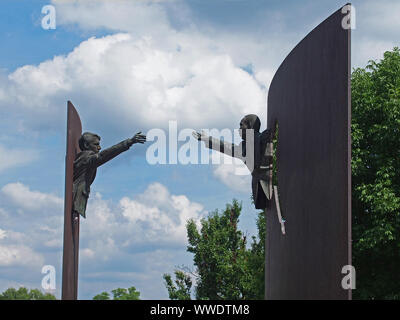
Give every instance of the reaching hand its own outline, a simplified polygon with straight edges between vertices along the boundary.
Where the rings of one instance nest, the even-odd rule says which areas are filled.
[[[135,134],[131,140],[132,144],[139,143],[144,144],[142,143],[146,142],[146,136],[142,134],[140,133],[142,132],[139,132]]]
[[[208,141],[209,137],[210,136],[206,135],[202,130],[200,133],[195,131],[193,131],[192,135],[195,136],[193,137],[199,141]]]

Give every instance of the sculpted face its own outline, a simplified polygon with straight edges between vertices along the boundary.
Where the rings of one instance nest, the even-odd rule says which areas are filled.
[[[89,136],[85,144],[87,150],[90,150],[96,153],[98,153],[101,149],[100,144],[100,140],[96,136],[90,135],[92,136]]]
[[[242,139],[245,140],[246,140],[246,129],[250,129],[250,128],[248,124],[245,120],[246,119],[242,119],[240,122],[240,128],[239,133]]]

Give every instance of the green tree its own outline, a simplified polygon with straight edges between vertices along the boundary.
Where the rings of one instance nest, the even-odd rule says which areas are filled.
[[[353,264],[356,269],[356,288],[353,292],[353,297],[357,299],[400,299],[400,157],[400,51],[398,47],[393,50],[385,52],[382,60],[378,62],[370,61],[365,68],[356,68],[352,74],[352,204],[353,226]]]
[[[9,288],[2,293],[0,295],[0,300],[56,300],[55,296],[49,293],[44,293],[37,289],[30,289],[30,290],[24,287],[20,287],[19,289],[11,288]]]
[[[250,287],[251,289],[247,297],[249,299],[256,299],[260,300],[264,299],[265,295],[265,246],[266,226],[266,222],[264,212],[259,212],[257,220],[258,237],[253,236],[252,239],[251,250],[247,250],[248,260],[248,267],[250,271]]]
[[[195,293],[196,299],[211,299],[215,300],[226,299],[264,299],[264,246],[265,220],[262,212],[258,216],[259,238],[254,237],[250,248],[246,247],[247,241],[246,237],[237,227],[242,207],[235,199],[232,204],[228,204],[223,212],[214,211],[205,219],[201,219],[201,227],[199,231],[195,220],[188,220],[187,225],[187,233],[189,245],[187,251],[194,254],[194,260],[196,284]],[[171,275],[164,275],[170,299],[180,299],[190,297],[191,281],[189,283],[190,275],[181,271],[175,271],[176,279],[176,287],[172,282]]]
[[[133,287],[131,287],[127,289],[123,288],[118,288],[111,291],[113,296],[113,300],[140,300],[140,292],[135,289],[137,288]],[[93,297],[93,300],[110,300],[110,294],[107,292],[103,292]]]
[[[175,284],[173,283],[171,275],[165,273],[163,276],[169,295],[170,300],[191,300],[191,296],[192,280],[190,275],[186,274],[180,270],[175,270]]]
[[[107,292],[103,292],[99,294],[98,294],[93,297],[93,300],[110,300],[110,294]]]

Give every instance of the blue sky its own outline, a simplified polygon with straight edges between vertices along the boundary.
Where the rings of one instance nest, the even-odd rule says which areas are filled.
[[[225,128],[236,129],[243,114],[258,113],[265,129],[266,103],[269,83],[282,60],[299,41],[320,22],[346,3],[341,1],[270,1],[266,0],[110,1],[12,1],[2,0],[0,6],[0,40],[3,44],[0,53],[0,292],[11,286],[41,287],[43,265],[53,265],[56,269],[56,295],[60,297],[61,283],[62,238],[66,117],[66,102],[71,99],[80,113],[84,130],[99,133],[103,149],[131,136],[136,132],[158,128],[167,132],[169,121],[176,121],[179,129]],[[192,255],[186,252],[185,222],[189,217],[198,220],[212,210],[221,209],[235,197],[244,204],[239,227],[250,235],[256,235],[256,212],[250,201],[250,176],[235,176],[233,165],[216,165],[150,165],[146,159],[146,150],[153,142],[141,146],[133,146],[130,150],[99,169],[88,206],[87,217],[81,224],[80,278],[79,299],[89,299],[99,292],[120,287],[136,286],[144,299],[165,299],[169,297],[163,284],[162,273],[173,271],[176,265],[192,265]],[[352,67],[364,66],[369,59],[379,59],[385,51],[398,45],[400,3],[396,0],[374,1],[353,1],[356,11],[356,29],[352,31]],[[42,7],[49,4],[56,6],[56,30],[45,30],[41,27]]]

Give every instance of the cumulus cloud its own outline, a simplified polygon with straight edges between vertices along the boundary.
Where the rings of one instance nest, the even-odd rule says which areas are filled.
[[[259,12],[258,19],[264,15],[265,20],[272,21],[273,29],[261,24],[257,32],[243,31],[236,29],[234,33],[211,26],[196,25],[189,22],[192,14],[183,1],[150,1],[72,1],[54,0],[59,24],[64,26],[77,25],[84,30],[110,30],[118,33],[101,38],[91,38],[84,41],[68,54],[57,56],[38,65],[23,66],[12,73],[1,77],[0,108],[13,108],[13,113],[19,112],[24,119],[24,126],[45,130],[50,126],[58,129],[64,120],[59,114],[65,114],[65,102],[70,99],[75,103],[89,126],[105,127],[118,134],[139,127],[144,130],[157,127],[165,128],[169,120],[178,120],[178,125],[197,128],[232,127],[244,114],[255,113],[265,120],[267,89],[275,71],[284,57],[311,28],[307,19],[303,27],[289,33],[280,15]],[[355,42],[360,49],[354,51],[353,60],[357,66],[369,58],[379,58],[384,50],[391,50],[397,23],[394,13],[399,5],[392,1],[384,1],[380,4],[369,2],[357,4],[357,25],[367,30],[366,24],[370,24],[368,31],[358,36],[359,28],[354,31]],[[175,10],[173,16],[168,15],[172,5],[183,10]],[[185,22],[179,29],[173,22],[180,19]]]
[[[137,241],[149,243],[160,242],[167,243],[186,244],[186,222],[190,219],[198,220],[203,212],[203,208],[200,204],[192,202],[184,195],[171,195],[167,189],[162,185],[158,183],[154,183],[148,187],[144,194],[134,200],[124,197],[120,202],[120,206],[122,210],[122,214],[135,229],[139,229],[137,233],[142,234],[140,239],[132,239],[133,242]]]
[[[6,236],[6,231],[1,229],[0,230],[0,240],[4,239]]]
[[[167,5],[175,1],[156,1],[152,0],[140,1],[132,1],[116,0],[112,1],[102,0],[52,0],[53,5],[55,5],[57,10],[57,23],[63,25],[70,25],[77,24],[81,29],[88,30],[94,30],[102,28],[118,31],[129,31],[133,33],[140,34],[146,33],[157,34],[169,31],[170,23],[163,5]]]
[[[186,243],[186,224],[189,219],[199,220],[205,213],[203,206],[198,203],[190,201],[187,196],[171,194],[167,188],[159,183],[151,183],[144,192],[131,198],[126,196],[120,199],[118,203],[103,199],[99,193],[95,193],[89,200],[87,212],[87,219],[82,219],[82,235],[83,243],[87,242],[87,247],[82,247],[82,250],[87,249],[85,255],[90,256],[97,254],[103,256],[108,247],[111,255],[118,248],[126,248],[131,251],[136,245],[140,247],[158,245],[165,247],[184,247]],[[61,248],[62,213],[63,200],[54,195],[33,190],[21,183],[11,183],[4,186],[1,190],[3,199],[8,202],[11,210],[21,211],[41,214],[39,223],[33,224],[38,228],[29,232],[36,233],[35,239],[48,247]],[[20,232],[13,232],[8,235],[13,234],[12,239],[20,241],[26,240],[30,237]],[[6,234],[4,230],[0,230],[0,237],[4,238]],[[14,215],[12,219],[20,219],[20,217]],[[33,238],[30,243],[35,243]]]
[[[18,209],[22,209],[30,211],[39,211],[40,209],[49,208],[53,210],[55,207],[57,211],[61,211],[63,204],[63,200],[55,195],[44,193],[37,191],[31,191],[28,187],[21,183],[17,182],[18,183],[11,183],[4,186],[1,190],[2,194],[8,198]]]
[[[188,262],[188,257],[185,253],[187,243],[186,234],[186,224],[188,219],[193,219],[198,223],[206,213],[202,205],[192,201],[187,196],[180,194],[173,194],[162,184],[156,182],[149,185],[142,193],[123,197],[117,202],[103,199],[99,193],[94,193],[88,202],[87,219],[81,219],[80,252],[80,262],[83,267],[82,279],[83,287],[86,279],[95,278],[101,282],[105,273],[114,278],[121,282],[131,279],[136,286],[143,286],[152,279],[159,284],[150,284],[154,293],[163,289],[162,274],[171,270],[175,265]],[[8,267],[21,267],[28,273],[38,269],[46,263],[60,267],[59,263],[62,253],[63,216],[62,211],[62,199],[50,194],[34,190],[21,183],[10,183],[1,188],[2,204],[7,203],[7,218],[3,220],[0,230],[0,267],[3,271],[3,276],[7,278]],[[21,221],[21,216],[12,213],[19,210],[34,212]],[[157,293],[160,298],[163,293]]]
[[[161,48],[150,38],[135,39],[129,34],[116,34],[100,38],[91,38],[83,42],[67,56],[58,56],[37,66],[28,65],[20,68],[8,76],[8,96],[2,100],[14,103],[29,114],[37,113],[41,116],[37,121],[48,121],[61,111],[68,97],[79,107],[84,108],[85,118],[103,123],[107,121],[113,128],[139,126],[143,128],[164,127],[168,125],[168,120],[175,119],[183,125],[206,127],[223,123],[227,125],[240,118],[243,113],[260,113],[265,105],[265,94],[253,76],[236,66],[229,55],[215,52],[205,44],[195,42],[186,36],[175,42],[176,49]]]
[[[46,260],[50,259],[54,265],[58,265],[58,260],[54,261],[54,254],[57,255],[62,248],[63,222],[63,200],[55,195],[34,190],[21,183],[10,183],[2,187],[0,191],[1,205],[6,207],[7,210],[0,208],[0,210],[3,214],[1,224],[3,230],[1,239],[1,254],[5,261],[3,266],[19,266],[29,268],[40,268]],[[26,261],[22,261],[24,256],[26,256]]]
[[[251,190],[251,176],[250,172],[246,166],[241,160],[237,159],[233,159],[226,155],[213,152],[211,155],[211,162],[216,163],[213,169],[213,173],[215,177],[228,187],[236,191],[247,193]]]
[[[38,158],[38,155],[36,151],[27,149],[8,148],[0,144],[0,173],[11,168],[27,165]]]
[[[205,213],[202,205],[191,201],[184,195],[172,195],[167,188],[159,183],[154,183],[149,185],[145,191],[133,198],[123,197],[117,205],[102,199],[98,192],[88,204],[88,219],[83,222],[82,228],[87,238],[87,247],[93,254],[105,256],[105,251],[112,255],[117,250],[124,250],[133,251],[137,248],[148,247],[186,247],[186,224],[189,219],[199,220]]]
[[[221,38],[211,37],[190,26],[178,31],[172,27],[167,16],[165,3],[134,1],[55,1],[58,23],[67,25],[76,24],[85,29],[105,28],[120,32],[100,38],[92,37],[82,42],[69,54],[56,56],[37,65],[26,65],[3,77],[1,83],[0,108],[12,110],[23,118],[24,126],[42,130],[61,127],[61,114],[65,114],[65,102],[70,99],[77,107],[88,126],[106,127],[113,132],[131,132],[132,128],[139,127],[143,130],[154,128],[165,128],[170,120],[178,120],[178,126],[198,128],[231,127],[246,113],[265,115],[266,90],[263,83],[270,81],[272,72],[264,68],[248,71],[242,67],[251,63],[242,50],[237,56],[232,53],[245,44],[232,37],[224,43]],[[252,56],[257,47],[256,41],[245,40],[248,53]]]
[[[40,287],[40,280],[33,284],[37,279],[41,277],[40,271],[45,262],[45,255],[41,252],[35,249],[32,245],[32,239],[28,234],[29,230],[23,233],[10,229],[7,221],[1,220],[0,239],[0,292],[10,287],[28,286],[32,285],[35,289]]]
[[[44,259],[42,255],[38,253],[33,251],[32,249],[27,246],[23,245],[11,245],[5,246],[0,243],[0,267],[23,266],[30,266],[28,267],[36,266],[40,267],[44,264]]]
[[[85,266],[85,272],[82,276],[83,281],[89,280],[93,292],[99,291],[93,281],[101,283],[107,280],[102,286],[102,291],[108,288],[113,289],[119,284],[125,287],[130,283],[134,284],[142,293],[144,299],[166,297],[166,292],[162,282],[162,273],[171,272],[175,266],[183,264],[191,264],[191,257],[186,251],[187,240],[186,233],[186,223],[188,219],[194,219],[197,223],[206,213],[201,205],[192,201],[185,195],[173,194],[163,185],[157,182],[149,185],[143,193],[130,197],[126,196],[116,203],[103,199],[97,192],[88,204],[87,219],[81,221],[81,265]]]
[[[29,244],[29,238],[24,233],[18,232],[12,230],[4,229],[0,229],[0,267],[20,267],[37,268],[43,265],[44,259],[43,255],[40,253],[35,251]]]

